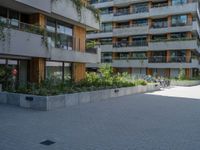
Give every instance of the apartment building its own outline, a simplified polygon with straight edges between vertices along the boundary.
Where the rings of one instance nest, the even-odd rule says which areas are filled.
[[[100,43],[102,54],[102,63],[109,63],[114,67],[116,72],[121,72],[125,71],[131,74],[138,74],[155,75],[174,78],[178,76],[180,69],[185,71],[185,75],[189,78],[199,75],[199,68],[200,44],[199,40],[200,36],[199,24],[200,14],[199,7],[200,9],[200,2],[197,0],[91,0],[91,3],[97,8],[101,9],[101,20],[102,22],[100,31],[96,32],[89,32],[87,36],[87,40],[94,40]],[[87,66],[91,69],[95,69],[95,65],[91,64]]]
[[[82,8],[81,13],[76,11],[78,10],[72,0],[0,0],[0,68],[10,68],[10,74],[16,78],[20,82],[29,82],[38,83],[47,78],[57,78],[63,80],[70,80],[79,81],[85,77],[85,63],[97,63],[99,58],[97,52],[89,53],[85,48],[86,30],[99,30],[99,24],[91,10],[87,9],[86,7]]]

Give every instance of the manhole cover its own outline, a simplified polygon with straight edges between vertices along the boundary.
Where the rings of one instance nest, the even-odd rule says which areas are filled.
[[[46,141],[42,141],[40,144],[44,145],[49,146],[56,143],[56,142],[49,140],[44,140]]]

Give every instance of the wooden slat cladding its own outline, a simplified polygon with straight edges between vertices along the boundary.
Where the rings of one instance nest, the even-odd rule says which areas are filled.
[[[86,74],[86,65],[82,63],[73,63],[73,70],[72,68],[73,72],[73,79],[76,83],[77,82],[85,78]]]
[[[74,38],[75,36],[74,42],[75,50],[78,51],[85,52],[85,48],[86,44],[85,46],[86,38],[86,30],[84,28],[76,26],[74,26]]]

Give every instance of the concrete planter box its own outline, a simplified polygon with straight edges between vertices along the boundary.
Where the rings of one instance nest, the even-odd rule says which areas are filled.
[[[85,92],[69,94],[66,94],[54,96],[39,96],[23,94],[13,93],[4,92],[0,92],[0,103],[4,104],[8,104],[26,108],[45,111],[50,110],[77,105],[92,103],[105,100],[109,100],[109,98],[117,97],[134,94],[155,91],[161,89],[155,84],[150,84],[146,86],[139,86],[122,88],[112,89],[101,90],[97,91]]]
[[[171,86],[193,86],[200,85],[200,80],[186,80],[180,81],[176,80],[172,80],[171,82]]]

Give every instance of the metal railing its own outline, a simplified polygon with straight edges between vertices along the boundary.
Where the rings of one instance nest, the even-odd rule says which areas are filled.
[[[113,43],[113,47],[115,48],[128,47],[137,47],[144,46],[148,46],[148,42],[145,40],[137,40],[139,41],[127,42],[119,42]]]
[[[44,27],[39,26],[25,23],[20,21],[6,18],[2,17],[0,17],[0,22],[2,26],[8,29],[12,29],[26,32],[34,34],[41,35],[43,40],[47,40],[44,42],[46,42],[52,47],[68,50],[80,50],[80,38],[77,38],[72,36],[70,41],[70,39],[69,39],[64,42],[61,43],[61,41],[55,41],[56,33],[50,32]]]
[[[167,60],[167,56],[152,56],[154,57],[149,57],[148,60],[149,63],[191,63],[192,61],[192,57],[180,56],[170,56]]]

